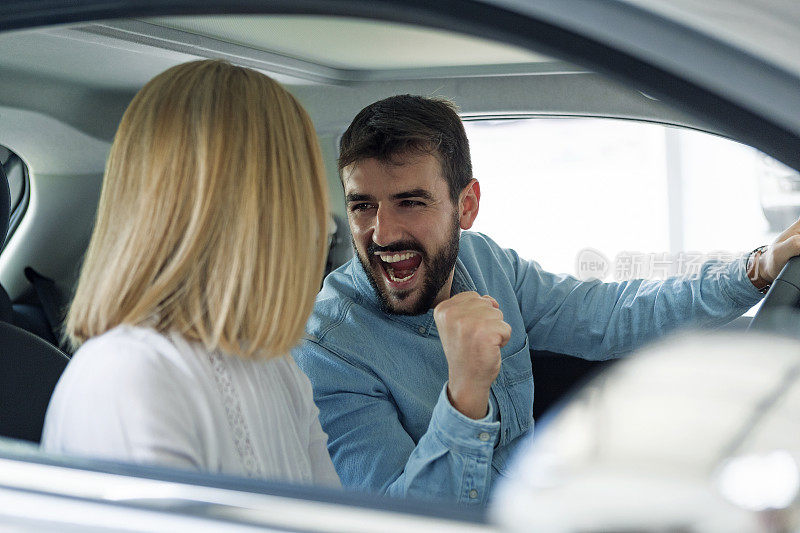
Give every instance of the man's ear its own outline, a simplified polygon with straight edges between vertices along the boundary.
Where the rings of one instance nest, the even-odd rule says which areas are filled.
[[[468,185],[463,189],[459,197],[459,220],[461,229],[466,230],[471,228],[478,213],[480,197],[480,187],[479,183],[476,179],[472,179]]]

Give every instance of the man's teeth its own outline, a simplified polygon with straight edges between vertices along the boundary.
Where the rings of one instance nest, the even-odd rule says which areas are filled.
[[[415,272],[415,271],[410,274],[407,276],[402,278],[398,278],[394,276],[394,272],[393,269],[389,268],[387,270],[390,279],[394,282],[402,282],[406,281],[410,279],[414,276]]]
[[[392,255],[381,255],[380,258],[383,261],[389,263],[394,263],[400,261],[410,259],[418,254],[415,252],[407,252],[403,253],[399,253]]]

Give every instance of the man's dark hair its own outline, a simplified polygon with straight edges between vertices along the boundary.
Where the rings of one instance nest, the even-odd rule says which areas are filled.
[[[397,156],[415,152],[431,154],[437,156],[453,202],[457,202],[460,193],[472,179],[472,169],[468,142],[465,131],[454,104],[446,100],[406,94],[394,96],[375,102],[359,112],[341,138],[338,165],[340,175],[343,168],[363,160],[372,158],[391,164]]]

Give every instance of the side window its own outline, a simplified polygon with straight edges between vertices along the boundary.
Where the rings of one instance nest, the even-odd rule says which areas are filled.
[[[29,191],[28,172],[26,166],[20,157],[7,148],[0,146],[0,162],[7,177],[11,199],[10,221],[8,233],[6,237],[6,241],[13,233],[19,223],[27,205],[29,197]]]
[[[748,146],[707,133],[637,121],[590,118],[535,118],[466,122],[475,176],[481,183],[482,196],[480,210],[474,229],[487,234],[503,246],[513,248],[526,258],[536,260],[549,271],[612,281],[641,277],[662,278],[673,274],[690,275],[709,257],[730,258],[771,241],[800,215],[800,174]]]

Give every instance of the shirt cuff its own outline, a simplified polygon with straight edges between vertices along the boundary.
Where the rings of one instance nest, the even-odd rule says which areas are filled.
[[[450,449],[463,453],[490,457],[500,434],[500,423],[497,419],[495,407],[490,400],[488,414],[483,418],[477,420],[469,418],[458,411],[451,405],[447,396],[447,383],[445,383],[432,414],[431,427],[435,429],[436,434],[443,444]]]
[[[722,276],[723,290],[737,305],[748,309],[756,304],[764,297],[747,277],[746,265],[749,254],[745,254],[726,264],[726,275]]]

